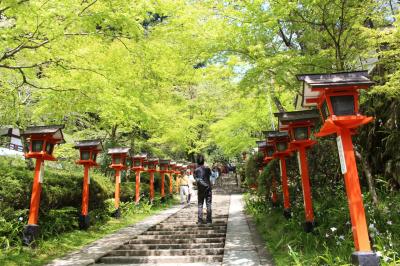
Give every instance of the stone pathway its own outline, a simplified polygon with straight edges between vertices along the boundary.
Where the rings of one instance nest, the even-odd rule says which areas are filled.
[[[164,211],[141,222],[123,229],[91,244],[63,258],[55,260],[48,265],[54,266],[79,265],[168,265],[273,265],[265,250],[263,244],[254,228],[250,228],[249,224],[253,227],[251,218],[247,217],[243,211],[244,206],[241,194],[230,194],[234,191],[238,191],[233,175],[222,177],[213,191],[213,223],[197,225],[197,202],[183,207],[178,206]]]

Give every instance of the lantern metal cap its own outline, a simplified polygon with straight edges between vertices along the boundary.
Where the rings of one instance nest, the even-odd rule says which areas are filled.
[[[109,148],[107,154],[128,154],[128,156],[130,152],[130,148],[122,147],[117,147],[113,148]]]
[[[368,71],[354,71],[352,72],[343,72],[323,74],[302,74],[296,75],[297,79],[304,82],[313,88],[322,87],[326,88],[331,87],[343,86],[350,85],[372,85],[375,83],[368,78]]]
[[[21,134],[21,136],[25,136],[24,137],[32,135],[40,135],[51,134],[53,139],[57,140],[57,144],[65,143],[64,137],[62,131],[64,127],[64,125],[50,125],[46,126],[30,126],[25,129]]]
[[[93,140],[86,140],[76,141],[75,144],[74,148],[76,149],[85,148],[96,148],[98,150],[102,150],[103,148],[101,140],[97,139]]]
[[[176,165],[178,164],[174,161],[172,161],[171,160],[170,165]]]
[[[375,83],[368,78],[368,71],[355,71],[353,72],[343,72],[327,74],[304,74],[296,75],[297,79],[303,82],[302,103],[302,107],[309,107],[318,105],[316,100],[320,97],[321,89],[341,90],[345,87],[352,86],[356,89],[364,88],[364,90]]]
[[[317,120],[321,117],[320,116],[316,109],[312,109],[308,110],[296,111],[288,112],[284,112],[274,113],[274,116],[277,117],[282,124],[293,122],[309,121],[313,121]]]

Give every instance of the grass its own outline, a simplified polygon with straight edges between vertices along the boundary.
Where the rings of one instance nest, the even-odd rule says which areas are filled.
[[[123,216],[119,219],[111,219],[105,223],[92,226],[87,231],[82,231],[78,230],[71,232],[60,234],[45,240],[38,240],[37,247],[33,249],[28,247],[15,247],[4,250],[0,250],[0,265],[11,266],[31,265],[30,266],[42,265],[54,259],[62,256],[70,252],[77,250],[86,245],[92,242],[118,230],[126,226],[136,223],[169,207],[177,203],[176,198],[162,205],[156,205],[149,208],[145,206],[143,213],[138,213],[131,210],[122,214]]]
[[[293,201],[292,210],[293,216],[291,220],[284,219],[282,208],[271,208],[269,202],[265,202],[264,197],[260,197],[255,194],[245,194],[246,210],[256,221],[257,229],[265,241],[266,248],[272,256],[277,266],[298,265],[351,265],[350,257],[354,249],[353,240],[346,201],[338,198],[330,197],[325,193],[325,201],[315,200],[314,208],[318,225],[312,233],[304,233],[303,228],[304,215],[301,197]],[[396,210],[398,205],[399,195],[388,197],[382,197],[380,207],[374,208],[368,203],[369,199],[365,196],[367,219],[369,223],[369,230],[374,250],[381,255],[381,266],[391,266],[400,265],[400,221]]]

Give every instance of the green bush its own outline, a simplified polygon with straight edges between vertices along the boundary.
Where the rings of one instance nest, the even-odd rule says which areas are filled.
[[[39,219],[39,223],[41,231],[41,237],[46,238],[62,232],[74,230],[78,228],[77,218],[80,211],[81,205],[83,174],[83,167],[77,167],[67,170],[50,168],[46,165],[44,176],[44,182],[42,186]],[[26,168],[25,164],[22,160],[9,162],[12,159],[4,158],[0,158],[0,178],[2,181],[0,184],[0,233],[1,231],[0,245],[4,247],[21,244],[20,240],[23,229],[27,222],[29,211],[30,200],[33,177],[33,171]],[[103,176],[92,169],[90,173],[91,181],[90,185],[89,206],[90,213],[94,212],[94,217],[104,218],[105,215],[100,215],[106,211],[105,200],[113,196],[114,187],[109,178]],[[96,218],[91,219],[95,222]]]

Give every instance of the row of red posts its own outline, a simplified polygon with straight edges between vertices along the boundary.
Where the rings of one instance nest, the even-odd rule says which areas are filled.
[[[294,153],[297,155],[303,193],[305,216],[304,231],[311,232],[315,225],[307,158],[307,150],[317,143],[312,137],[323,137],[335,134],[336,138],[341,169],[344,178],[349,207],[355,250],[352,254],[352,262],[356,265],[369,265],[374,266],[379,265],[379,257],[372,251],[369,239],[368,230],[353,147],[352,136],[356,134],[357,128],[370,122],[373,118],[362,115],[359,111],[359,95],[361,89],[367,89],[374,83],[369,79],[367,71],[358,71],[327,74],[310,74],[298,75],[297,79],[302,82],[303,86],[300,100],[303,110],[299,111],[274,113],[279,121],[279,131],[264,131],[265,140],[257,141],[258,148],[264,155],[264,167],[274,159],[279,160],[283,198],[284,216],[289,219],[291,215],[289,192],[289,186],[286,168],[286,159]],[[277,180],[271,170],[271,200],[274,207],[277,203]],[[318,133],[312,134],[312,129],[321,117],[322,125]]]
[[[137,204],[140,200],[140,176],[141,172],[148,172],[150,175],[150,201],[153,202],[154,198],[154,176],[155,172],[159,172],[161,176],[161,201],[165,200],[166,195],[165,190],[165,176],[169,175],[169,194],[173,195],[173,175],[176,175],[176,187],[179,185],[177,181],[184,171],[188,169],[194,170],[197,165],[193,164],[176,163],[168,159],[147,158],[146,154],[131,156],[130,152],[130,148],[120,147],[108,149],[108,153],[111,157],[112,162],[109,167],[115,170],[115,194],[114,198],[115,206],[115,210],[113,216],[117,218],[121,216],[120,205],[121,170],[128,170],[127,160],[131,160],[132,163],[130,169],[136,172],[135,203]],[[23,234],[23,243],[29,245],[36,239],[39,231],[38,221],[41,191],[41,187],[43,182],[44,168],[44,161],[55,161],[56,159],[53,155],[55,145],[65,143],[62,131],[64,125],[52,125],[50,126],[36,126],[28,127],[22,134],[29,145],[24,157],[29,158],[36,158],[36,163],[30,205],[28,224],[25,228]],[[81,229],[86,229],[90,226],[89,211],[89,189],[90,179],[89,174],[90,168],[99,166],[96,161],[98,154],[104,149],[100,140],[84,140],[76,142],[74,148],[79,150],[80,156],[76,163],[82,165],[84,169],[81,212],[79,216],[79,225]]]

